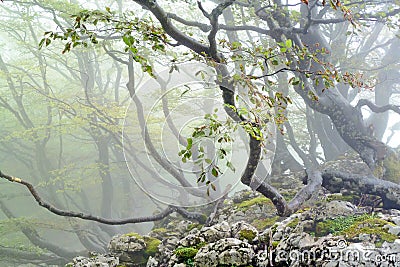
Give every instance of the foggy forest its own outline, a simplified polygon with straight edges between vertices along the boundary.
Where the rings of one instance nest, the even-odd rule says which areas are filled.
[[[197,266],[400,266],[400,0],[132,0],[89,0],[1,0],[0,65],[0,266],[168,266],[172,267]],[[340,257],[329,257],[332,251],[340,251]]]

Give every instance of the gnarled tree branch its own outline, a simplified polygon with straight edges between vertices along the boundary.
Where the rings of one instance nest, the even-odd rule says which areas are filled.
[[[382,113],[391,110],[399,114],[400,114],[400,106],[389,104],[390,105],[378,106],[376,105],[369,100],[365,99],[360,99],[355,107],[359,109],[363,106],[367,106],[371,109],[370,110],[376,113]]]
[[[389,181],[378,179],[373,176],[365,176],[359,175],[336,171],[324,171],[322,174],[322,180],[323,178],[322,186],[326,188],[332,192],[339,192],[343,188],[356,191],[361,193],[375,195],[381,197],[383,202],[383,207],[387,209],[400,209],[400,185]]]
[[[120,225],[132,223],[138,223],[155,221],[160,220],[164,218],[174,212],[178,213],[184,217],[190,219],[198,220],[201,224],[205,222],[205,217],[203,214],[195,212],[189,212],[182,208],[174,206],[169,206],[164,210],[157,214],[150,216],[139,217],[135,218],[119,219],[108,219],[93,215],[84,213],[64,210],[55,207],[47,202],[41,197],[32,184],[23,180],[19,178],[8,175],[0,171],[0,177],[9,181],[18,183],[24,185],[29,191],[39,205],[45,208],[54,214],[66,217],[72,217],[79,218],[84,220],[93,221],[109,225]]]

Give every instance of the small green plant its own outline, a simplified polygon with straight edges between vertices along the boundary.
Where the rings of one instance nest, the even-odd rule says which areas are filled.
[[[232,153],[229,148],[234,141],[231,134],[236,131],[240,127],[246,131],[252,138],[260,141],[260,145],[264,147],[264,141],[268,138],[271,133],[266,133],[262,130],[265,129],[266,123],[271,120],[271,115],[260,110],[250,109],[243,107],[238,108],[234,106],[226,104],[225,108],[230,109],[241,119],[238,123],[229,117],[222,121],[217,115],[218,109],[215,109],[213,113],[204,115],[204,123],[194,128],[190,137],[186,139],[186,147],[180,150],[178,154],[181,158],[182,162],[185,163],[191,159],[199,167],[200,171],[198,176],[197,183],[205,183],[207,187],[207,196],[210,192],[210,188],[215,191],[217,189],[209,177],[219,178],[222,174],[221,165],[224,165],[235,173],[235,168],[228,156]],[[215,145],[216,155],[214,158],[208,158],[206,154],[205,149],[202,145],[202,140],[212,140]],[[280,99],[284,97],[281,93],[276,93],[276,99]],[[194,153],[197,157],[192,157]]]
[[[254,231],[246,229],[244,229],[239,232],[239,239],[243,240],[245,239],[250,242],[256,237],[257,233],[254,232]]]
[[[177,255],[179,259],[180,258],[185,260],[189,258],[192,258],[197,254],[198,250],[197,248],[191,247],[178,247],[175,251],[175,255]]]
[[[181,157],[182,162],[185,163],[192,158],[194,162],[201,170],[196,183],[205,183],[207,186],[207,196],[210,192],[210,188],[215,191],[216,187],[208,177],[209,174],[216,178],[220,176],[222,172],[219,166],[221,161],[225,161],[225,165],[234,172],[235,169],[228,157],[229,153],[230,153],[227,145],[233,142],[231,134],[235,126],[232,120],[228,119],[224,122],[221,121],[216,113],[219,109],[215,109],[213,114],[205,114],[204,119],[204,124],[194,127],[192,134],[192,136],[186,139],[186,147],[177,154]],[[205,139],[211,139],[216,145],[216,153],[217,157],[211,159],[206,156],[206,152],[202,142]],[[192,153],[194,148],[196,151],[196,157],[194,158]]]
[[[271,245],[272,245],[273,248],[275,248],[279,245],[280,241],[272,241]]]
[[[189,266],[193,266],[194,264],[194,258],[196,255],[198,251],[198,248],[192,247],[177,247],[174,252],[175,254],[178,258],[181,263],[184,263],[188,265]]]

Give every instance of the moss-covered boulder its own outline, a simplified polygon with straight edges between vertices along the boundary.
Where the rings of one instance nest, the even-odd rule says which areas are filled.
[[[290,266],[324,266],[329,263],[333,266],[381,266],[379,261],[375,261],[376,257],[383,258],[392,255],[391,259],[400,257],[400,236],[397,230],[400,223],[400,213],[396,211],[387,211],[381,210],[375,213],[366,213],[366,209],[354,206],[350,202],[336,201],[322,203],[318,206],[293,215],[271,227],[258,236],[258,241],[268,249],[257,254],[255,261],[260,264],[269,264],[272,255],[274,265],[286,264]],[[347,262],[344,257],[330,258],[323,258],[332,254],[337,255],[371,255],[370,261]],[[396,265],[383,265],[387,267]],[[279,259],[278,255],[284,256]]]
[[[131,232],[126,234],[114,236],[109,244],[109,249],[113,254],[117,255],[121,263],[128,267],[131,266],[136,266],[139,264],[145,264],[150,256],[154,256],[158,251],[158,246],[161,242],[160,240],[150,236],[145,235],[143,236],[135,232]]]

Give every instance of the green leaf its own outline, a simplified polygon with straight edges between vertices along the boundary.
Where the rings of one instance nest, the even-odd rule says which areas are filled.
[[[291,48],[293,44],[292,45],[292,40],[291,39],[287,39],[285,45],[286,43],[286,48],[290,49]]]
[[[210,185],[213,190],[216,191],[216,187],[212,182]]]
[[[212,174],[214,177],[218,177],[219,174],[218,173],[217,169],[214,167],[212,170]]]
[[[236,73],[236,75],[235,73],[232,77],[234,81],[240,81],[241,80],[241,76],[240,75]]]
[[[47,38],[45,38],[41,39],[41,41],[39,43],[39,49],[41,49],[42,48],[44,43],[46,39]]]
[[[197,183],[202,182],[206,181],[205,180],[205,174],[206,173],[202,172],[197,180]]]
[[[193,140],[192,138],[187,138],[187,144],[186,149],[189,150],[192,148]]]
[[[231,45],[232,49],[237,49],[241,47],[241,43],[239,42],[232,42]]]
[[[227,161],[226,166],[234,172],[235,172],[235,168],[231,162],[229,161]]]
[[[190,150],[186,151],[186,153],[184,154],[184,158],[185,157],[189,159],[192,155],[192,152]]]
[[[300,83],[300,79],[293,79],[292,84],[293,85],[298,85]]]
[[[190,86],[187,90],[186,88],[185,91],[179,96],[182,97],[186,94],[186,93],[190,91]],[[184,86],[189,87],[187,85]]]

